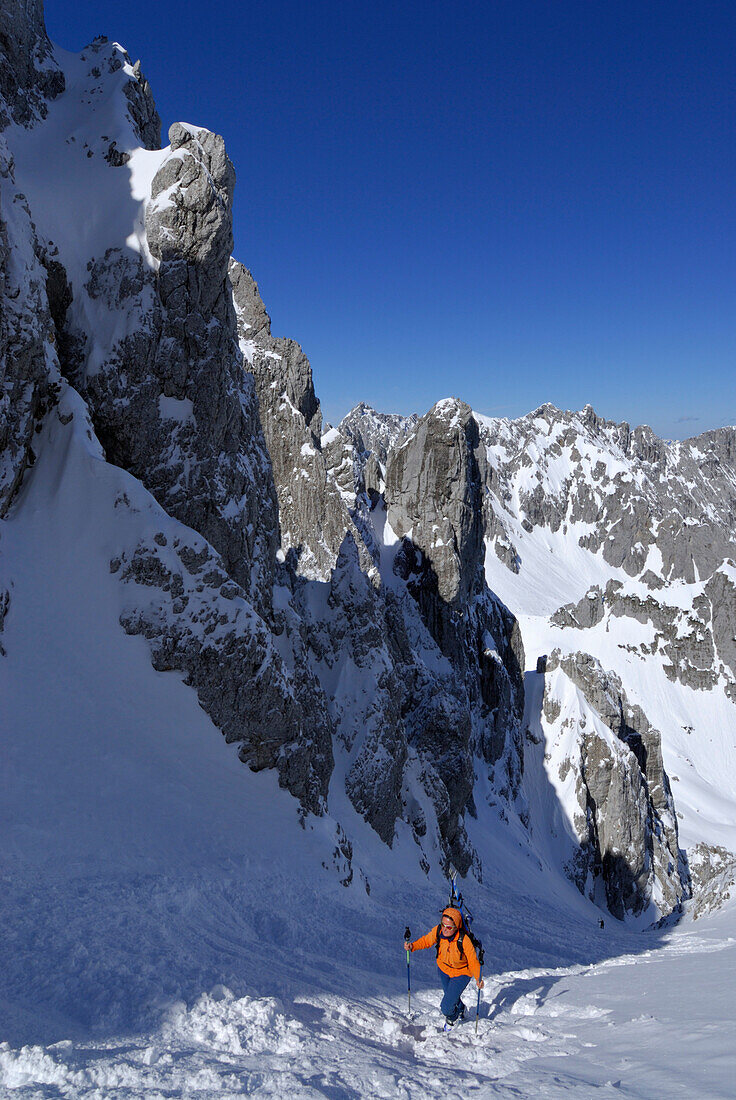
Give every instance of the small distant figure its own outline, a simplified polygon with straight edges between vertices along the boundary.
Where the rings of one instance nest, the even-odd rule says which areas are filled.
[[[602,917],[599,922],[599,927],[602,931],[604,928],[604,920]]]

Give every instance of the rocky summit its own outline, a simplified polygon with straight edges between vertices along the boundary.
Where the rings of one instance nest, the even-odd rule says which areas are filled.
[[[696,819],[698,781],[718,785],[719,763],[730,758],[736,687],[736,429],[721,429],[678,444],[600,417],[589,407],[572,414],[547,405],[516,421],[488,419],[453,396],[421,416],[380,413],[361,403],[335,428],[324,426],[310,363],[298,342],[274,336],[255,278],[232,252],[236,173],[220,136],[195,125],[175,122],[162,149],[152,88],[122,47],[101,37],[76,56],[56,52],[46,36],[41,1],[2,0],[0,79],[0,522],[20,516],[40,459],[56,470],[79,457],[83,493],[104,474],[116,525],[105,545],[105,567],[119,603],[118,626],[130,646],[145,645],[153,671],[178,675],[249,769],[273,769],[301,819],[328,820],[336,836],[333,870],[345,884],[370,884],[353,846],[367,832],[385,847],[406,843],[423,871],[450,865],[479,878],[495,857],[487,822],[501,822],[523,852],[568,878],[593,905],[645,926],[679,912],[695,893],[700,905],[718,905],[731,855],[717,828]],[[13,645],[14,576],[0,575],[0,661]],[[98,215],[79,224],[64,195]]]

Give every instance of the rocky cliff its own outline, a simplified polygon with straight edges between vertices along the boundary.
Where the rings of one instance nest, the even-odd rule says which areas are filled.
[[[639,898],[665,893],[665,908],[688,896],[691,878],[679,835],[678,819],[685,822],[689,848],[698,849],[704,834],[703,814],[690,786],[697,773],[712,772],[716,758],[728,770],[734,689],[732,630],[735,612],[733,518],[736,507],[736,468],[731,427],[681,442],[665,443],[647,427],[634,429],[599,418],[589,406],[577,414],[546,405],[516,422],[478,417],[488,468],[485,503],[486,572],[489,582],[518,613],[524,637],[533,636],[537,656],[556,650],[556,683],[563,674],[582,692],[593,715],[617,736],[618,743],[596,736],[592,756],[589,731],[580,730],[566,764],[549,748],[562,771],[574,770],[578,778],[574,792],[552,774],[552,782],[567,805],[578,845],[579,885],[593,867],[606,878],[605,845],[620,854],[628,849],[625,874]],[[549,747],[558,743],[560,733],[546,701],[542,722]],[[616,775],[618,809],[603,811],[607,828],[595,834],[601,803],[609,803]],[[664,760],[679,787],[677,813],[665,770]],[[645,857],[645,835],[666,847]],[[722,838],[718,828],[706,830],[716,851]],[[634,832],[643,858],[630,858]],[[606,791],[589,777],[609,775]],[[623,895],[620,880],[606,898]],[[665,868],[670,886],[665,885],[657,866]],[[623,827],[630,840],[613,835]],[[662,732],[652,740],[652,724]]]
[[[12,34],[2,39],[3,211],[0,235],[3,303],[2,509],[15,499],[34,460],[34,439],[62,392],[77,390],[108,462],[131,474],[179,526],[176,533],[142,523],[139,540],[111,548],[109,568],[121,585],[121,628],[148,641],[154,669],[181,673],[209,715],[253,769],[274,768],[305,811],[321,813],[345,802],[390,845],[404,822],[425,865],[452,857],[461,869],[483,862],[467,836],[465,817],[473,812],[477,764],[503,764],[508,799],[515,797],[522,698],[520,645],[513,618],[489,593],[478,570],[478,546],[461,546],[454,558],[403,539],[399,550],[385,544],[386,508],[377,496],[340,484],[323,449],[321,417],[308,360],[297,343],[271,335],[270,321],[251,274],[231,257],[235,172],[219,136],[195,126],[174,123],[164,150],[151,89],[122,47],[98,38],[76,58],[58,59],[44,32],[41,4],[5,3]],[[473,463],[458,480],[460,512],[480,489]],[[77,222],[58,194],[71,194],[96,208],[97,218]],[[434,578],[462,572],[464,592],[448,602]],[[441,523],[447,494],[422,506],[425,524]],[[340,862],[349,878],[349,837],[342,831]],[[66,187],[56,189],[46,167],[52,160]],[[396,510],[409,489],[395,478]],[[9,585],[3,598],[3,619],[13,614]],[[123,491],[116,506],[136,512]],[[440,434],[422,445],[447,448]],[[337,763],[341,787],[332,782]]]
[[[574,823],[578,844],[571,856],[567,870],[580,890],[595,899],[599,884],[603,886],[607,908],[621,920],[630,912],[636,915],[654,899],[662,912],[670,912],[689,896],[689,873],[679,842],[675,808],[669,781],[663,766],[660,732],[654,729],[639,706],[631,705],[618,675],[603,670],[598,661],[586,653],[564,655],[555,650],[546,664],[543,715],[553,733],[555,765],[562,781],[574,780]],[[571,704],[570,684],[577,688],[580,696]]]

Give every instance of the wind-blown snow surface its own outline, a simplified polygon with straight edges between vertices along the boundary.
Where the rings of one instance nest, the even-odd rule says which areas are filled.
[[[4,527],[0,553],[10,592],[0,683],[4,703],[0,920],[0,1087],[3,1095],[35,1097],[228,1096],[358,1097],[533,1096],[731,1096],[736,910],[666,932],[599,929],[591,907],[568,882],[531,854],[522,830],[485,807],[474,827],[498,853],[484,885],[469,887],[486,948],[486,984],[476,1038],[473,1017],[447,1036],[440,1033],[436,971],[431,952],[413,956],[413,1017],[408,1018],[403,930],[408,921],[415,936],[435,923],[445,885],[419,872],[410,842],[388,850],[356,815],[349,823],[355,858],[373,888],[368,896],[358,875],[345,890],[331,869],[337,845],[332,822],[310,818],[300,827],[293,801],[268,773],[253,775],[242,766],[177,675],[153,671],[144,640],[124,635],[118,623],[126,592],[109,570],[111,553],[150,524],[176,526],[135,479],[104,462],[78,397],[67,387],[37,446],[39,455]]]

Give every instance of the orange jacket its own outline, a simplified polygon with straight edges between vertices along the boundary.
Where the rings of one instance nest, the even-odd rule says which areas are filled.
[[[442,915],[449,915],[457,927],[453,936],[447,937],[440,935],[437,963],[440,969],[451,977],[470,974],[476,981],[480,981],[480,967],[474,947],[468,933],[464,935],[462,955],[458,947],[459,932],[461,924],[461,913],[453,908],[447,908]],[[431,931],[411,944],[411,952],[436,946],[439,926],[435,926]]]

